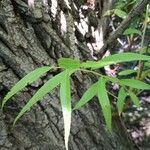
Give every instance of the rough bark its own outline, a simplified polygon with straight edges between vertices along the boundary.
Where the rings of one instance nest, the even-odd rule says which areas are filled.
[[[82,60],[92,59],[91,51],[87,46],[87,37],[92,39],[91,35],[89,36],[90,31],[84,36],[80,34],[80,31],[75,30],[74,21],[79,22],[78,10],[75,9],[75,5],[78,9],[85,3],[82,1],[69,1],[70,6],[67,5],[64,0],[58,0],[57,11],[55,17],[50,8],[54,5],[54,1],[38,0],[34,1],[34,6],[29,3],[30,7],[25,1],[17,0],[1,0],[0,3],[0,101],[4,96],[17,81],[32,70],[40,66],[47,65],[52,65],[56,64],[58,58],[62,57],[76,57]],[[13,97],[11,101],[5,106],[4,112],[0,112],[0,150],[64,150],[63,127],[63,121],[59,99],[58,88],[44,97],[44,99],[37,104],[18,121],[14,128],[12,128],[12,124],[15,117],[18,112],[44,82],[50,77],[54,76],[57,72],[51,71],[36,82],[29,86],[20,93]],[[71,133],[69,143],[69,149],[72,150],[117,150],[135,149],[128,137],[119,119],[114,119],[113,133],[111,134],[105,130],[103,118],[100,109],[95,100],[81,109],[72,113],[72,120]],[[86,74],[79,73],[73,76],[72,85],[72,97],[73,103],[80,98],[83,93],[94,80]],[[97,23],[93,25],[95,29],[99,28],[101,26],[106,27],[108,21],[102,17],[101,13]],[[67,31],[62,35],[60,18],[61,12],[66,19],[67,27]],[[99,0],[101,11],[105,8],[109,9],[104,2]],[[90,8],[90,14],[94,13],[95,10]],[[111,7],[111,1],[108,0],[109,3]]]

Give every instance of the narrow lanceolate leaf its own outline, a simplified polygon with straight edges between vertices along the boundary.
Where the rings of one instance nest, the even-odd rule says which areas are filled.
[[[104,14],[103,16],[106,17],[104,16],[109,16],[113,14],[114,12],[114,10],[107,10]]]
[[[2,109],[4,105],[13,95],[14,95],[18,92],[22,90],[26,85],[27,87],[27,84],[31,84],[32,82],[36,80],[42,75],[47,72],[51,69],[51,67],[45,66],[43,67],[41,67],[36,69],[28,74],[24,77],[18,82],[14,85],[10,91],[11,92],[8,92],[6,96],[5,96],[3,101],[2,104]]]
[[[129,70],[124,70],[119,72],[118,75],[120,76],[124,76],[132,74],[138,72],[136,70],[128,69]]]
[[[119,17],[125,19],[127,17],[127,13],[126,12],[119,9],[114,9],[114,14],[115,14]]]
[[[133,92],[129,91],[129,94],[131,99],[135,106],[136,105],[138,107],[140,107],[140,102],[138,98]]]
[[[142,35],[142,32],[141,31],[134,28],[129,28],[125,30],[123,34],[123,35],[127,35],[136,34]]]
[[[101,106],[102,110],[105,120],[107,129],[110,131],[112,131],[112,117],[111,110],[111,106],[108,96],[107,91],[105,86],[107,85],[105,85],[106,81],[102,78],[98,81],[98,96],[99,102]]]
[[[78,109],[84,105],[92,99],[97,93],[97,83],[98,85],[97,81],[95,84],[91,85],[83,95],[79,101],[75,106],[74,109]]]
[[[44,96],[52,90],[58,85],[60,84],[63,79],[63,77],[65,73],[66,72],[63,72],[59,74],[48,80],[35,94],[27,103],[21,110],[18,115],[15,119],[14,124],[15,124],[18,119],[27,111],[36,103],[41,100]]]
[[[62,79],[62,81],[60,87],[60,97],[62,110],[63,114],[64,124],[64,132],[65,142],[66,150],[68,150],[68,142],[70,133],[71,121],[71,96],[70,85],[70,81],[69,70],[66,70],[64,75]]]
[[[80,61],[76,59],[66,58],[60,58],[58,61],[58,63],[59,67],[67,69],[75,69],[80,67]]]
[[[133,79],[123,79],[119,81],[121,85],[122,84],[133,88],[145,90],[149,90],[150,88],[150,84],[145,83],[141,81]]]
[[[126,96],[127,96],[126,92],[123,87],[121,87],[118,94],[117,107],[119,115],[122,113],[125,101]]]
[[[101,68],[105,66],[118,63],[125,62],[136,61],[141,60],[146,61],[150,61],[150,56],[140,54],[134,53],[119,53],[121,54],[116,54],[108,56],[109,57],[104,58],[99,61],[95,62],[91,61],[87,61],[87,62],[81,64],[81,67],[88,68],[96,69]]]
[[[149,68],[150,68],[150,62],[147,62],[143,65],[145,66]]]

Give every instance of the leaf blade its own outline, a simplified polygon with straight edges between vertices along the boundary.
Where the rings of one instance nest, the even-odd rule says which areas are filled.
[[[62,58],[58,59],[58,66],[62,68],[69,69],[76,69],[80,67],[80,61],[77,59],[65,58]]]
[[[133,92],[130,91],[128,92],[131,99],[135,106],[136,105],[138,107],[140,107],[140,102],[138,98]]]
[[[114,9],[114,14],[115,14],[119,17],[123,19],[125,19],[127,17],[127,13],[124,11],[120,9]]]
[[[105,85],[106,81],[102,78],[100,78],[100,80],[98,82],[98,97],[99,103],[102,109],[103,114],[106,124],[107,129],[110,131],[112,131],[112,119],[111,106],[108,96],[107,91]]]
[[[40,100],[48,93],[52,90],[58,85],[61,83],[63,75],[64,75],[64,72],[63,72],[59,74],[50,79],[37,91],[34,95],[21,110],[15,119],[13,125],[15,125],[16,121],[26,112],[36,103]]]
[[[124,102],[127,95],[123,87],[121,87],[119,91],[118,96],[117,105],[116,103],[119,115],[122,113],[124,105]]]
[[[47,72],[52,68],[50,67],[48,67],[44,66],[46,67],[41,67],[36,69],[28,74],[19,81],[11,88],[10,92],[8,92],[6,96],[5,96],[3,101],[2,104],[2,108],[3,108],[6,102],[14,95],[21,90],[26,86],[28,85],[26,84],[29,84],[36,80],[42,75]]]
[[[150,85],[144,82],[138,80],[132,79],[123,79],[119,81],[121,84],[131,87],[136,89],[149,90],[150,89]]]
[[[128,35],[135,34],[139,34],[141,36],[142,35],[141,31],[134,28],[128,28],[124,31],[123,35]]]
[[[120,76],[131,75],[129,74],[137,73],[137,71],[136,70],[128,69],[126,70],[121,71],[117,74]]]
[[[66,150],[68,150],[68,144],[70,132],[71,124],[71,98],[70,83],[69,74],[69,70],[64,71],[66,72],[61,83],[60,88],[60,97],[62,110],[63,114],[64,124],[64,134],[65,144]]]
[[[150,56],[140,54],[134,53],[121,53],[117,54],[111,55],[100,60],[96,62],[90,61],[85,62],[81,64],[81,67],[85,68],[89,68],[96,69],[101,68],[108,65],[119,63],[123,62],[138,61],[138,60],[145,61],[150,61]]]
[[[83,95],[79,101],[75,106],[73,110],[78,109],[84,105],[92,99],[97,93],[97,82],[95,83],[89,87],[85,93]]]

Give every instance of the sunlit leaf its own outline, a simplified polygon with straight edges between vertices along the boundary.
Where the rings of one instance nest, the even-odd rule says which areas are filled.
[[[36,103],[41,100],[42,100],[43,97],[57,86],[62,82],[63,78],[63,77],[65,74],[65,72],[63,72],[59,74],[50,79],[37,91],[34,95],[21,110],[18,115],[15,119],[14,124],[15,124],[18,119],[27,111]]]
[[[71,121],[71,96],[70,85],[70,81],[69,70],[66,70],[64,75],[62,79],[62,81],[60,85],[60,97],[62,110],[63,114],[64,124],[64,132],[65,142],[66,150],[68,150],[68,142],[70,133]]]
[[[144,62],[144,66],[148,67],[149,69],[150,67],[150,62],[146,62],[145,64]]]
[[[51,67],[45,66],[43,67],[41,67],[36,69],[28,74],[16,83],[12,88],[7,94],[4,98],[3,102],[2,103],[2,109],[4,105],[13,95],[14,95],[18,92],[22,90],[23,88],[29,84],[30,84],[34,81],[36,80],[42,75],[47,72],[51,69]]]
[[[133,92],[129,91],[128,93],[129,93],[131,99],[135,106],[136,105],[138,107],[140,107],[140,102],[138,98]]]
[[[76,59],[66,58],[60,58],[59,60],[58,58],[58,63],[59,67],[67,69],[72,68],[70,69],[75,69],[80,67],[80,61]]]
[[[121,84],[134,88],[139,89],[145,90],[149,90],[150,89],[150,85],[138,80],[132,79],[123,79],[119,81]]]
[[[106,17],[104,16],[109,16],[113,14],[114,12],[114,10],[107,10],[104,14],[103,16]]]
[[[132,74],[138,72],[135,70],[127,69],[129,70],[124,70],[118,73],[119,76],[124,76]]]
[[[81,67],[86,68],[95,68],[95,65],[97,68],[97,63],[99,62],[93,61],[85,61],[87,62],[83,62],[81,65]],[[99,68],[100,68],[100,67],[99,66]]]
[[[123,35],[127,35],[136,34],[142,35],[142,32],[141,31],[134,28],[129,28],[125,30],[123,34]]]
[[[79,101],[75,106],[74,109],[78,109],[84,105],[92,99],[97,93],[97,85],[98,83],[97,82],[95,83],[89,87],[85,93],[83,95]]]
[[[109,131],[112,131],[112,117],[111,110],[111,106],[108,96],[107,91],[105,86],[107,85],[105,85],[106,81],[102,78],[100,78],[100,80],[98,82],[98,96],[99,102],[101,106],[104,117],[105,118],[106,126]]]
[[[125,19],[127,17],[127,13],[125,11],[118,9],[114,9],[114,14],[115,14],[119,17]]]
[[[118,63],[125,62],[136,61],[141,60],[146,61],[150,61],[150,56],[140,54],[134,53],[121,53],[117,54],[111,55],[100,60],[96,62],[92,61],[88,61],[84,63],[81,64],[81,67],[85,68],[89,68],[96,69],[101,68],[105,66]]]
[[[125,99],[127,95],[126,92],[123,87],[121,87],[118,94],[117,107],[119,114],[120,115],[122,113],[125,102]]]

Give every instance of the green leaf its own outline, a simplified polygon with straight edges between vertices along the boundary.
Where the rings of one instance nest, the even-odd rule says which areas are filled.
[[[85,68],[89,68],[96,69],[101,68],[105,66],[118,63],[125,62],[136,61],[141,60],[146,61],[150,61],[150,56],[140,54],[134,53],[119,53],[121,54],[117,54],[111,55],[102,59],[101,60],[96,62],[92,61],[88,61],[86,62],[81,64],[81,67]]]
[[[145,66],[149,68],[150,68],[150,62],[145,62],[144,65]]]
[[[127,17],[127,13],[126,12],[119,9],[114,9],[114,14],[115,14],[119,17],[125,19]]]
[[[65,142],[66,150],[68,150],[68,142],[70,133],[71,123],[71,98],[70,83],[70,77],[69,70],[65,70],[65,73],[62,79],[62,81],[60,87],[60,97],[62,110],[63,114],[64,124],[64,132]]]
[[[6,96],[5,96],[3,101],[2,104],[2,109],[4,105],[13,95],[14,95],[18,92],[22,90],[23,88],[29,84],[30,84],[34,81],[36,80],[42,75],[47,72],[51,69],[51,67],[43,66],[45,67],[41,67],[36,69],[28,74],[15,84],[10,91],[11,92],[8,92]]]
[[[108,10],[104,13],[103,17],[107,16],[111,16],[114,12],[114,10]]]
[[[34,95],[21,110],[18,115],[15,119],[14,124],[15,126],[16,121],[27,111],[36,103],[39,101],[48,93],[61,83],[63,79],[63,77],[65,74],[65,72],[61,72],[63,73],[60,73],[47,81]]]
[[[131,99],[135,106],[136,105],[138,107],[140,107],[140,102],[138,98],[133,92],[129,91],[128,93],[129,93]]]
[[[118,73],[119,76],[123,76],[130,75],[130,74],[137,73],[137,71],[135,70],[127,69],[129,70],[124,70]]]
[[[133,88],[145,90],[149,90],[150,89],[150,85],[138,80],[132,79],[123,79],[119,81],[121,85],[122,84]]]
[[[83,62],[81,65],[81,67],[86,68],[95,68],[95,65],[96,67],[98,62],[92,61],[85,61],[87,62]]]
[[[118,94],[117,106],[119,114],[120,115],[122,113],[124,105],[125,102],[124,102],[127,95],[126,92],[123,87],[121,87]]]
[[[66,58],[60,58],[59,60],[58,58],[58,63],[59,67],[67,69],[71,68],[69,69],[75,69],[80,68],[80,61],[76,59]]]
[[[78,109],[84,105],[92,99],[97,93],[97,85],[98,83],[97,82],[95,83],[89,87],[85,93],[83,95],[77,104],[75,105],[74,110],[77,109]]]
[[[108,96],[107,91],[105,85],[106,81],[102,78],[100,78],[100,80],[98,82],[98,99],[101,106],[102,110],[105,120],[107,129],[110,131],[112,131],[112,117],[111,110],[111,106]]]
[[[134,28],[129,28],[124,31],[123,35],[127,35],[136,34],[142,35],[141,31]]]

